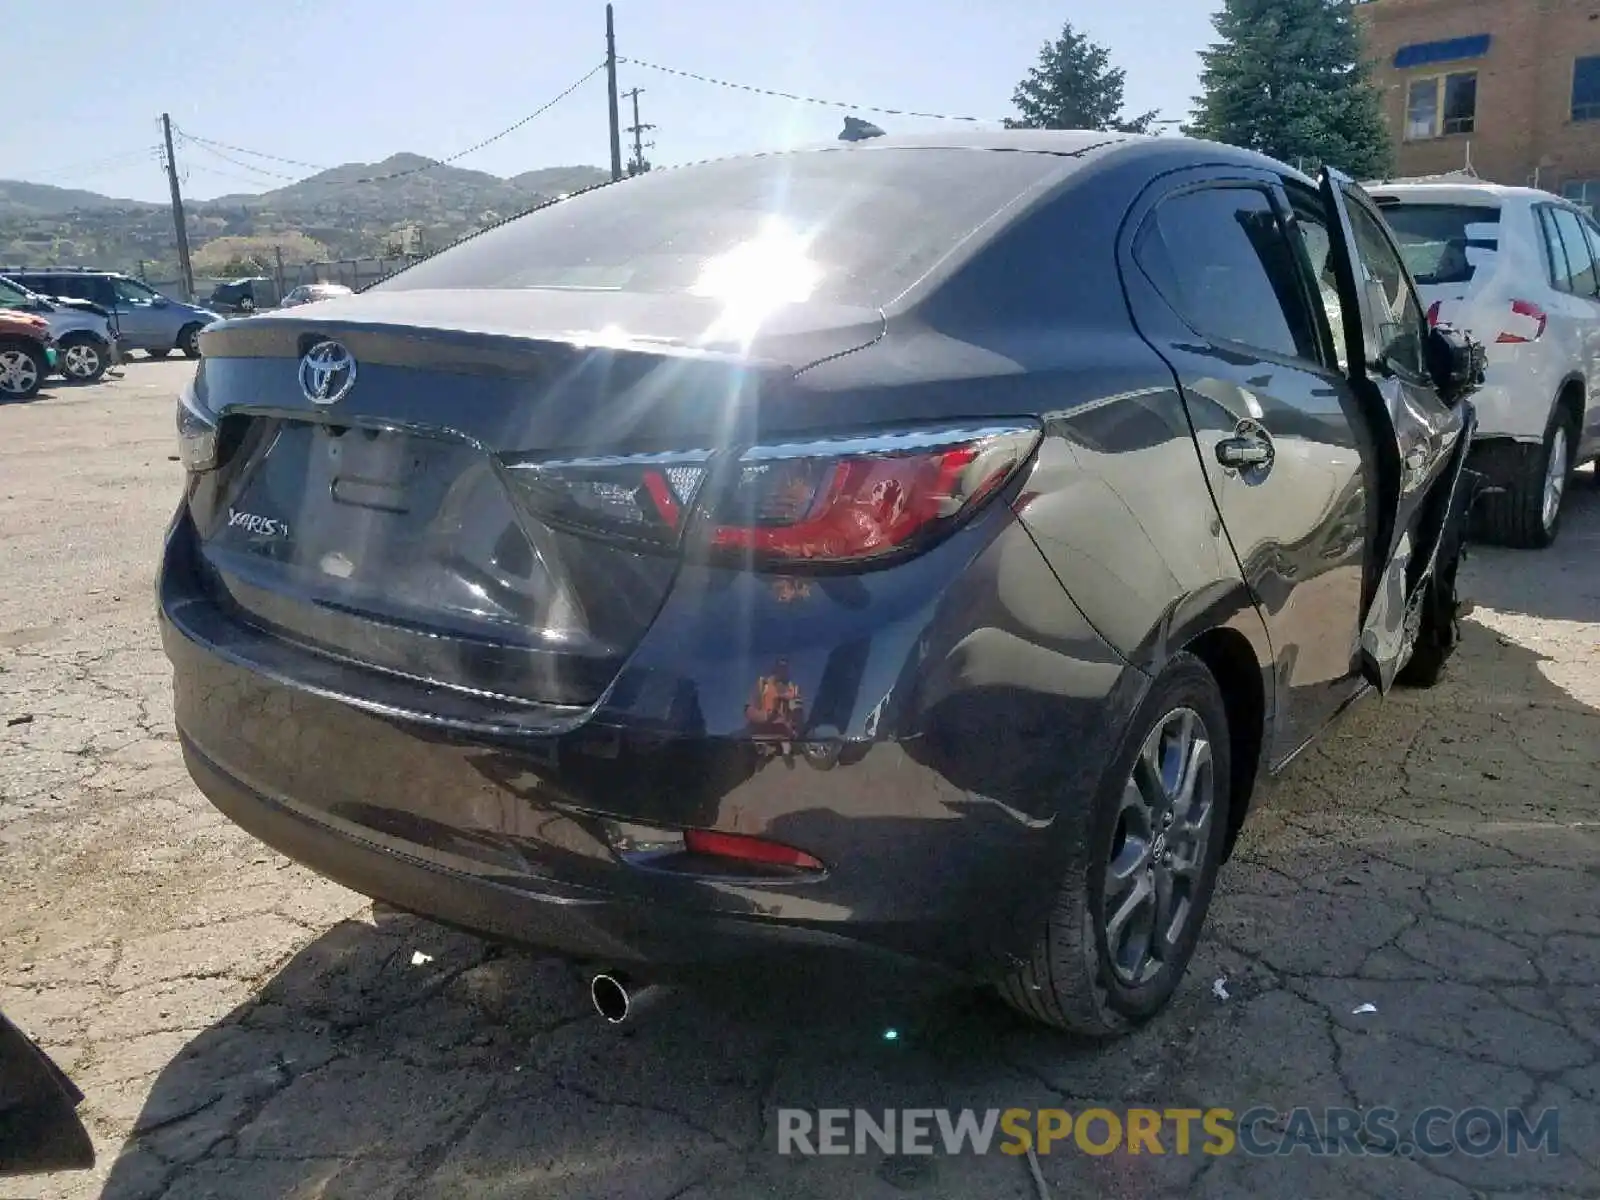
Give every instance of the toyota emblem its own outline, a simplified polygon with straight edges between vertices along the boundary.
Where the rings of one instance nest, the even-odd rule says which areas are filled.
[[[348,393],[355,382],[357,371],[355,359],[344,346],[334,341],[323,341],[313,346],[302,358],[299,369],[299,379],[304,395],[314,403],[325,405],[336,403]]]

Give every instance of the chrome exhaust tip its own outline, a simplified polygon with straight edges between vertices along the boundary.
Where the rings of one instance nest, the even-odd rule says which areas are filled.
[[[594,976],[590,984],[591,1000],[597,1013],[610,1024],[620,1024],[627,1020],[632,1008],[629,990],[625,982],[614,976],[602,973]]]
[[[636,1018],[668,994],[672,989],[662,985],[651,985],[637,987],[625,976],[601,973],[593,976],[590,982],[590,996],[595,1010],[608,1024],[619,1025]]]

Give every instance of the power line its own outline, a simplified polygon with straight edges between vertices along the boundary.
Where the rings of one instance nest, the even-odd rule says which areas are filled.
[[[290,181],[297,181],[300,177],[255,166],[216,149],[178,129],[177,132],[183,144],[192,145],[206,153],[242,169],[256,173],[261,176]]]
[[[573,83],[535,110],[504,129],[462,150],[440,159],[435,159],[422,166],[386,174],[359,178],[348,182],[355,184],[377,183],[416,175],[453,162],[478,151],[510,135],[540,116],[576,91],[606,67],[602,62],[591,69]],[[319,170],[330,169],[312,163],[264,153],[184,132],[184,138],[214,152],[219,148],[283,163]],[[229,160],[253,170],[266,170]],[[279,178],[292,179],[296,177],[279,174]]]
[[[974,123],[1000,123],[997,119],[887,108],[789,93],[721,79],[637,59],[621,58],[622,62],[635,66],[726,88],[803,103],[896,116],[936,119]]]
[[[191,162],[184,167],[185,177],[191,171],[248,184],[259,188],[263,185],[264,181],[257,177],[253,177],[219,169],[202,163]]]
[[[185,140],[201,144],[216,149],[226,150],[286,164],[304,167],[317,171],[329,169],[324,165],[288,158],[233,145],[193,134],[187,131],[181,131]]]
[[[30,177],[37,180],[47,178],[90,173],[143,160],[147,161],[159,154],[159,146],[148,146],[135,150],[131,150],[100,158],[82,161],[42,171],[29,171]]]
[[[605,69],[603,61],[591,69],[572,84],[535,110],[505,129],[455,154],[443,159],[432,165],[443,165],[448,164],[477,151],[509,135],[527,124],[569,96],[584,84]],[[403,172],[398,174],[409,174],[430,168],[418,168],[413,171]]]

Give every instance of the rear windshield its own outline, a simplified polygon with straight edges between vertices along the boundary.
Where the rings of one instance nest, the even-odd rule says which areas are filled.
[[[730,160],[651,173],[546,206],[454,246],[381,283],[371,290],[546,288],[699,294],[728,299],[743,286],[780,290],[783,299],[878,307],[900,295],[978,226],[1020,195],[1062,173],[1059,156],[1019,152],[903,148],[874,150],[796,152]]]
[[[1381,203],[1381,211],[1394,232],[1407,266],[1419,286],[1470,283],[1480,268],[1486,266],[1498,250],[1500,211],[1494,206],[1396,203]]]

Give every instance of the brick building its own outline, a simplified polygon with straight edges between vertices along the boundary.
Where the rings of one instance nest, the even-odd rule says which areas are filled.
[[[1364,0],[1354,10],[1362,25],[1397,154],[1398,174],[1409,177],[1458,171],[1468,164],[1486,180],[1513,185],[1532,184],[1600,207],[1600,0]]]

